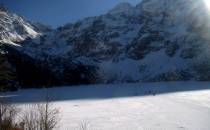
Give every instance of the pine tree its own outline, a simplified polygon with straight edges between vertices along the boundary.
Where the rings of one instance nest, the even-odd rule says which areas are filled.
[[[15,70],[14,69],[8,61],[7,57],[2,45],[0,45],[0,91],[5,91],[9,90],[13,91],[16,90],[17,85],[16,80]]]

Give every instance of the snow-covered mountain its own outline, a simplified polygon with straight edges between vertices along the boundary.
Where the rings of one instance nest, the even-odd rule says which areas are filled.
[[[9,43],[14,43],[22,41],[29,37],[32,38],[34,38],[38,36],[39,34],[29,22],[25,20],[21,17],[16,14],[11,13],[6,9],[3,7],[1,7],[0,10],[0,42]]]
[[[124,82],[147,81],[180,80],[210,80],[210,59],[209,55],[210,43],[210,12],[203,1],[193,0],[144,0],[134,7],[128,3],[121,3],[111,10],[106,14],[99,16],[86,18],[75,23],[67,24],[47,33],[41,33],[36,31],[35,26],[24,22],[21,18],[14,15],[10,16],[6,13],[2,11],[3,19],[0,24],[3,30],[13,30],[13,33],[2,33],[1,38],[10,40],[15,36],[16,39],[23,39],[27,36],[31,38],[20,43],[22,47],[18,50],[38,61],[47,63],[49,68],[58,75],[56,77],[63,76],[66,69],[74,68],[79,65],[85,67],[85,70],[78,69],[78,78],[90,77],[86,74],[93,73],[88,67],[94,68],[93,74],[98,77],[97,82]],[[8,17],[22,25],[24,34],[17,32],[21,29],[14,28],[16,22],[5,22]],[[75,76],[70,75],[71,78]]]

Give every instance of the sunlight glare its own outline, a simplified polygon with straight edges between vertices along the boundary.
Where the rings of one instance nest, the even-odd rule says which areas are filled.
[[[205,3],[207,8],[210,10],[210,0],[204,0]]]

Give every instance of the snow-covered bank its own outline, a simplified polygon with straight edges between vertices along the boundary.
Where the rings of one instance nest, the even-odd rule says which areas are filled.
[[[77,130],[82,125],[86,125],[89,130],[210,130],[210,82],[171,82],[169,83],[141,83],[135,84],[113,85],[103,85],[72,87],[53,88],[48,90],[55,98],[54,106],[60,108],[62,117],[59,130]],[[5,96],[8,96],[12,100],[22,106],[31,102],[41,101],[42,95],[47,91],[30,89],[31,90],[23,90],[13,93],[6,93]]]

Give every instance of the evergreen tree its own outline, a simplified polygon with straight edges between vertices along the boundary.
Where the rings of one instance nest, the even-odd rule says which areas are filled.
[[[7,91],[9,90],[13,91],[17,89],[16,87],[17,87],[16,77],[15,70],[12,66],[8,61],[7,57],[2,45],[0,45],[0,91]]]

